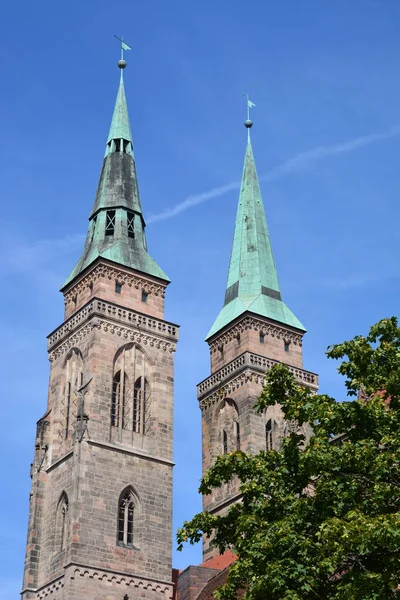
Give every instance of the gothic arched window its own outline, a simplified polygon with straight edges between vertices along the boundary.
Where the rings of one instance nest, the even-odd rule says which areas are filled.
[[[114,369],[111,404],[111,426],[143,435],[147,432],[147,425],[149,421],[150,395],[150,386],[146,374],[148,368],[145,354],[136,345],[132,344],[123,347],[118,351],[114,364]],[[118,439],[127,439],[120,430]]]
[[[266,450],[269,451],[274,449],[275,442],[274,435],[274,430],[275,426],[274,422],[270,419],[266,423],[265,427],[266,445]]]
[[[56,524],[56,531],[58,551],[62,551],[65,548],[68,536],[68,497],[64,491],[59,501],[57,509]]]
[[[217,412],[219,423],[218,454],[226,454],[231,451],[240,449],[241,439],[238,408],[234,400],[230,398],[225,398],[218,408]]]
[[[118,543],[128,546],[133,546],[135,530],[136,518],[135,514],[137,506],[136,498],[132,489],[130,488],[121,495],[118,508]]]
[[[73,347],[67,356],[65,367],[65,378],[64,397],[62,403],[62,434],[64,439],[66,439],[71,435],[72,429],[72,422],[73,418],[76,414],[76,402],[77,392],[82,385],[83,381],[83,363],[82,356],[79,350]]]

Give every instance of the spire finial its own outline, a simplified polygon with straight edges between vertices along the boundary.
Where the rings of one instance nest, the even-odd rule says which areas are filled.
[[[244,94],[242,95],[246,97],[247,111],[247,118],[244,124],[248,131],[248,139],[250,139],[250,129],[253,125],[253,123],[251,119],[250,118],[250,109],[256,106],[249,98],[249,94]]]
[[[121,57],[119,61],[118,62],[118,66],[121,70],[121,79],[122,81],[122,76],[123,70],[126,66],[126,62],[124,59],[124,51],[132,50],[131,49],[131,48],[124,40],[123,35],[120,39],[117,35],[114,35],[115,38],[121,42]]]

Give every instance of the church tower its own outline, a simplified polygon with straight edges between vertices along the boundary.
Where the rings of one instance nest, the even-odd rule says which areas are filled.
[[[304,370],[302,364],[302,339],[306,329],[282,300],[255,164],[250,136],[251,122],[249,118],[245,123],[248,136],[224,305],[206,338],[210,349],[211,375],[198,385],[198,398],[202,414],[202,461],[203,473],[213,464],[218,456],[240,449],[251,453],[272,449],[278,445],[281,437],[285,435],[290,424],[284,422],[279,407],[269,407],[264,415],[255,414],[253,407],[261,391],[266,371],[278,362],[286,364],[300,383],[317,391],[318,385],[317,375]],[[222,514],[240,498],[237,482],[233,481],[203,498],[203,509],[213,514]],[[203,560],[217,556],[218,551],[205,539],[203,543]]]
[[[118,64],[121,76],[101,173],[82,256],[64,284],[65,314],[63,323],[48,336],[50,375],[47,409],[38,423],[34,459],[31,470],[32,486],[22,599],[29,600],[51,597],[55,600],[132,600],[139,597],[145,600],[172,600],[172,569],[173,367],[173,358],[178,336],[178,326],[164,320],[164,297],[169,278],[148,253],[123,80],[125,62],[122,58]]]

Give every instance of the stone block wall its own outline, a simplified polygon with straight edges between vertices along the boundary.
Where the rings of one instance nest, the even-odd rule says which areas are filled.
[[[148,276],[143,275],[121,267],[101,261],[93,264],[90,269],[75,282],[64,290],[65,308],[65,320],[70,317],[81,308],[94,296],[135,310],[142,313],[163,319],[164,315],[164,300],[167,283]]]
[[[239,355],[246,351],[253,352],[298,368],[302,368],[302,333],[276,324],[266,319],[245,316],[216,337],[209,341],[210,348],[210,361],[211,373],[215,372],[226,365]]]
[[[195,600],[207,582],[220,571],[217,569],[198,566],[189,566],[184,571],[179,574],[177,589],[177,594],[178,600]]]

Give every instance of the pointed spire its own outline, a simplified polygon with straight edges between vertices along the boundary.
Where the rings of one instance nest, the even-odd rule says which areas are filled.
[[[298,329],[305,331],[303,326],[282,300],[272,249],[270,237],[260,190],[250,137],[250,129],[253,124],[248,115],[245,125],[248,131],[248,136],[241,187],[237,212],[224,305],[206,338],[210,338],[245,312],[250,312]]]
[[[131,131],[126,100],[123,77],[123,68],[121,65],[121,75],[119,87],[111,124],[107,141],[107,154],[111,149],[111,142],[120,140],[122,139],[128,142],[133,146],[132,136]],[[119,66],[122,62],[126,65],[125,61],[119,61]]]
[[[123,73],[126,63],[123,58],[117,63],[122,72],[106,148],[106,152],[93,208],[89,220],[89,228],[82,256],[62,287],[68,285],[97,259],[101,257],[124,266],[169,282],[168,277],[152,258],[148,255],[145,231],[145,223],[142,212],[133,151],[132,137],[124,88]],[[122,41],[122,52],[130,48]]]

